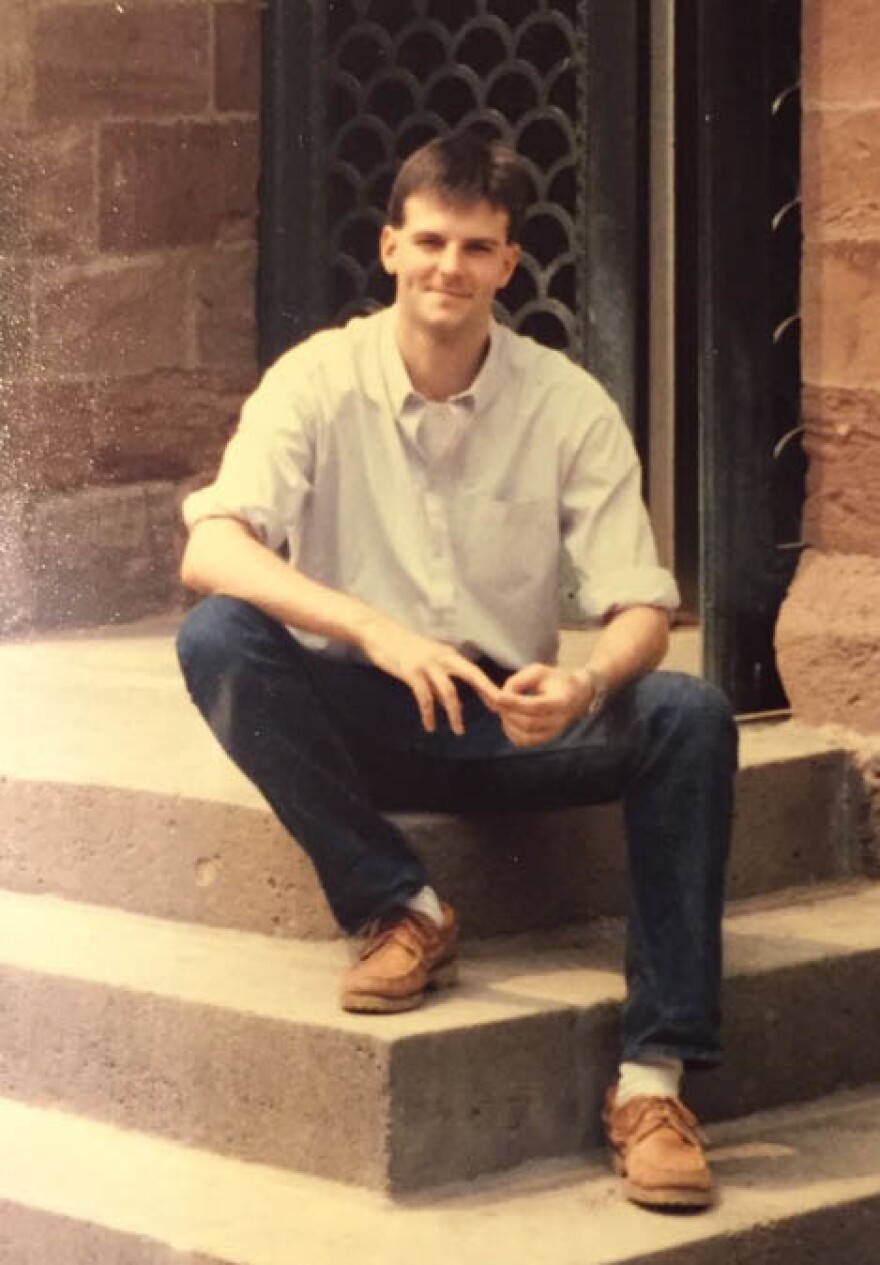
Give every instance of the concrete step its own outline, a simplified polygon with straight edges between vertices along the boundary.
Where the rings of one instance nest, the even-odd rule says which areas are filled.
[[[104,641],[61,641],[0,647],[0,680],[8,722],[0,733],[0,886],[23,892],[43,892],[158,916],[283,936],[328,937],[336,930],[309,863],[278,824],[260,797],[221,752],[187,698],[174,663],[171,638],[166,633],[152,637],[120,636]],[[420,815],[401,818],[443,895],[455,905],[465,933],[490,935],[550,927],[624,909],[624,857],[618,807],[546,814],[455,817]],[[730,892],[735,899],[790,886],[854,876],[861,868],[855,823],[860,798],[847,754],[825,736],[792,723],[744,724]]]
[[[170,922],[38,896],[0,892],[0,966],[4,1043],[0,1091],[11,1098],[77,1112],[223,1154],[394,1192],[411,1191],[514,1167],[536,1158],[576,1154],[598,1141],[599,1103],[614,1068],[622,986],[620,925],[606,920],[558,933],[471,943],[465,947],[462,985],[407,1016],[347,1016],[336,1008],[338,977],[347,960],[344,942],[300,942]],[[880,986],[880,887],[860,886],[808,902],[738,910],[726,920],[728,1059],[723,1069],[693,1080],[688,1097],[704,1120],[729,1116],[880,1079],[880,1008],[864,1005]]]
[[[416,1259],[428,1265],[616,1265],[839,1265],[875,1265],[880,1237],[880,1091],[876,1087],[710,1129],[710,1154],[722,1190],[718,1207],[700,1216],[662,1216],[624,1204],[599,1158],[531,1166],[512,1179],[476,1182],[416,1201],[399,1201],[270,1167],[244,1163],[61,1112],[7,1100],[0,1101],[0,1257],[2,1265],[236,1265],[405,1265]]]

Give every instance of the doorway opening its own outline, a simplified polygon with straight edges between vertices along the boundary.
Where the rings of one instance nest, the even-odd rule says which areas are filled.
[[[716,0],[454,0],[271,0],[264,17],[264,164],[259,292],[262,355],[267,362],[313,330],[389,301],[389,282],[377,261],[376,244],[393,172],[418,144],[461,125],[473,127],[512,143],[529,164],[535,199],[525,228],[523,263],[499,302],[498,318],[578,359],[606,385],[628,420],[645,470],[645,489],[662,559],[678,576],[691,647],[686,665],[725,687],[741,711],[778,707],[783,700],[773,661],[772,627],[796,557],[803,471],[797,433],[799,376],[797,302],[800,237],[798,182],[800,0],[734,6]],[[562,586],[563,622],[575,628],[579,620],[572,586]]]

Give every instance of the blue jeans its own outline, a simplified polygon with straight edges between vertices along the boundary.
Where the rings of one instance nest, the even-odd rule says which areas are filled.
[[[285,628],[244,601],[212,596],[191,611],[178,636],[178,654],[191,696],[225,750],[257,787],[312,860],[334,915],[349,932],[402,903],[429,881],[422,862],[386,812],[396,810],[452,812],[550,809],[622,800],[627,839],[630,895],[626,961],[628,994],[624,1012],[624,1059],[652,1053],[682,1058],[688,1066],[710,1066],[720,1061],[720,930],[738,737],[729,706],[721,692],[697,678],[658,671],[635,680],[611,697],[597,717],[577,722],[553,742],[531,749],[516,749],[504,735],[497,718],[460,682],[466,734],[455,736],[440,715],[436,733],[424,732],[413,697],[404,684],[367,664],[328,658],[303,647]],[[481,665],[499,684],[508,673],[485,661]]]

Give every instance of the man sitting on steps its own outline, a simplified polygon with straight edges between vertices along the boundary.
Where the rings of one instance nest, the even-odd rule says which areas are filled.
[[[178,639],[180,659],[191,696],[227,752],[256,785],[310,857],[339,924],[364,938],[362,953],[342,980],[341,1005],[349,1011],[392,1012],[418,1007],[429,989],[454,982],[457,962],[457,918],[433,891],[421,861],[386,811],[536,810],[623,799],[630,889],[622,1063],[604,1112],[609,1141],[630,1198],[655,1207],[710,1204],[713,1186],[693,1117],[679,1100],[682,1069],[713,1066],[719,1059],[720,926],[736,754],[736,730],[724,696],[700,679],[654,671],[665,654],[677,587],[658,563],[640,491],[640,469],[629,434],[608,395],[583,368],[494,322],[491,303],[516,268],[529,179],[514,152],[462,132],[417,150],[398,172],[380,242],[381,262],[395,280],[396,302],[389,309],[315,335],[280,357],[247,402],[214,484],[187,499],[184,515],[191,531],[182,566],[184,582],[209,596],[189,614]],[[572,557],[584,610],[604,625],[587,664],[573,672],[557,667],[560,550]]]

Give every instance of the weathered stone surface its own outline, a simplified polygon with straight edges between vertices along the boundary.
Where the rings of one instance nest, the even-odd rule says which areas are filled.
[[[0,379],[0,490],[5,491],[9,489],[21,490],[20,437],[29,430],[31,411],[31,397],[30,384],[24,379]]]
[[[65,900],[127,909],[160,918],[238,928],[274,937],[327,938],[339,933],[310,862],[259,796],[224,759],[183,691],[169,637],[167,667],[143,658],[132,673],[114,639],[101,637],[93,655],[68,654],[61,676],[72,688],[56,705],[57,728],[48,736],[41,721],[58,681],[44,659],[42,682],[35,683],[26,658],[0,664],[15,747],[0,752],[5,779],[0,776],[0,890],[53,894]],[[626,910],[626,861],[619,805],[559,812],[479,815],[394,814],[395,820],[423,860],[435,886],[456,909],[464,936],[482,939],[558,927]],[[845,753],[794,726],[748,726],[742,734],[736,818],[727,891],[731,900],[779,892],[796,885],[849,879],[861,873],[862,853],[856,842],[857,802]],[[137,733],[131,733],[131,688],[138,688]],[[87,729],[73,753],[65,735]]]
[[[6,488],[0,494],[0,634],[16,633],[32,624],[34,614],[35,597],[32,583],[27,544],[27,532],[30,508],[26,498]]]
[[[874,242],[832,242],[815,245],[805,252],[802,291],[803,319],[802,363],[804,380],[809,383],[849,387],[880,387],[880,241]]]
[[[804,513],[804,536],[809,543],[826,551],[880,556],[880,499],[875,492],[880,485],[880,391],[809,388],[804,393],[805,448],[810,458]]]
[[[400,1193],[503,1170],[536,1158],[574,1154],[599,1142],[601,1099],[619,1052],[622,940],[618,925],[594,924],[548,942],[529,938],[462,953],[463,987],[454,995],[404,1016],[351,1016],[340,1013],[335,994],[345,958],[341,945],[308,946],[158,923],[114,913],[3,894],[4,1065],[0,1071],[2,1094],[244,1159]],[[841,1085],[871,1084],[880,1072],[880,1010],[863,1004],[880,982],[876,887],[829,900],[734,914],[726,920],[725,1013],[732,1057],[721,1071],[691,1086],[701,1116],[706,1120],[819,1096]],[[803,1015],[821,1016],[824,1041],[804,1043]]]
[[[77,254],[95,250],[97,243],[97,215],[94,140],[92,129],[79,127],[57,131],[51,130],[34,137],[31,147],[29,170],[29,227],[30,247],[37,254]]]
[[[0,377],[10,377],[25,370],[28,366],[32,341],[30,318],[31,280],[31,269],[27,259],[14,258],[0,259]]]
[[[212,1005],[181,1005],[175,998],[121,990],[110,996],[99,986],[35,975],[29,982],[2,965],[0,983],[10,1002],[3,1028],[9,1071],[3,1074],[3,1093],[58,1104],[125,1127],[163,1134],[194,1146],[261,1162],[313,1172],[336,1168],[340,1178],[376,1187],[383,1184],[386,1161],[381,1137],[387,1108],[387,1054],[383,1040],[295,1022],[287,1015],[271,1016]],[[43,1039],[34,1042],[33,1019],[42,1012]],[[85,1041],[79,1047],[71,1038],[74,1025]]]
[[[130,619],[170,606],[176,593],[174,545],[177,518],[176,489],[170,482],[112,488],[101,488],[47,497],[36,506],[33,519],[33,556],[36,620],[40,626],[84,625]]]
[[[171,257],[122,261],[96,260],[80,266],[42,266],[35,284],[34,337],[38,348],[37,371],[50,378],[73,374],[105,375],[110,368],[121,376],[186,365],[190,361],[187,316],[188,280],[186,260]]]
[[[30,109],[32,84],[32,62],[29,35],[29,0],[4,0],[2,11],[2,37],[0,41],[0,116],[5,126],[16,127],[26,123]]]
[[[230,371],[171,372],[105,382],[100,388],[96,406],[94,433],[95,453],[99,475],[123,480],[182,479],[217,465],[224,446],[235,425],[242,400],[254,383],[251,373]]]
[[[214,21],[214,102],[216,110],[257,114],[260,102],[260,5],[253,3],[226,3],[215,6]]]
[[[257,207],[258,131],[255,124],[236,122],[217,123],[186,123],[162,125],[148,123],[108,124],[100,130],[100,241],[103,249],[120,250],[214,242],[252,236]]]
[[[860,105],[880,101],[880,82],[877,71],[880,61],[880,14],[875,0],[804,0],[802,21],[804,98],[807,103],[818,101],[837,105],[855,103]]]
[[[39,118],[67,120],[98,117],[174,115],[207,109],[210,96],[209,25],[207,8],[202,4],[154,3],[147,4],[61,5],[37,12],[33,18],[34,110]]]
[[[339,936],[338,927],[321,892],[311,864],[270,811],[193,797],[48,780],[28,781],[0,776],[0,873],[4,889],[35,893],[51,892],[69,900],[145,913],[153,917],[218,927],[234,927],[272,937],[326,939]],[[129,735],[129,744],[148,758],[149,747],[180,740],[179,699],[165,694],[165,711],[172,714],[171,724],[163,724],[148,694],[139,695],[137,738]],[[100,704],[91,714],[99,731],[107,709]],[[64,723],[71,729],[71,714],[65,710]],[[202,723],[194,711],[190,723]]]
[[[838,723],[866,733],[880,732],[880,560],[871,557],[824,554],[809,550],[803,557],[789,593],[781,609],[776,632],[777,664],[796,718],[812,724]]]
[[[807,237],[836,238],[880,238],[880,107],[855,110],[814,110],[805,114],[803,122],[803,221]]]
[[[4,460],[0,462],[0,486],[8,482],[24,493],[66,489],[86,484],[92,473],[91,433],[93,393],[92,384],[72,382],[20,382],[8,393],[0,392],[0,404],[4,417]]]
[[[257,251],[254,242],[240,247],[213,252],[196,266],[194,288],[197,356],[201,365],[234,366],[239,365],[256,371],[257,358],[256,303],[255,289],[256,285]]]
[[[26,450],[27,467],[34,470],[35,485],[60,491],[85,484],[93,474],[93,460],[91,431],[94,403],[94,389],[91,383],[67,382],[34,382],[32,389],[32,406],[33,428]]]
[[[0,255],[21,254],[29,248],[29,230],[27,210],[28,164],[26,140],[19,133],[8,131],[0,133]]]
[[[51,1262],[55,1265],[131,1265],[228,1265],[218,1259],[187,1252],[184,1256],[176,1246],[161,1244],[146,1235],[139,1236],[102,1225],[3,1200],[0,1204],[0,1220],[3,1224],[4,1238],[0,1250],[0,1265],[25,1265]]]

